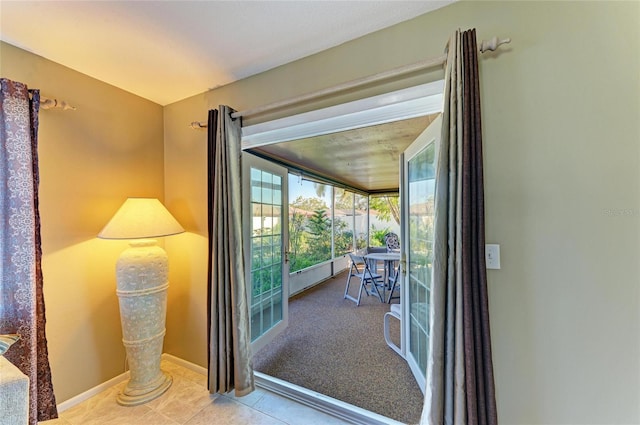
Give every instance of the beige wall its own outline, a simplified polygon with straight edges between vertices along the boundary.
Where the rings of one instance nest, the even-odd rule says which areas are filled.
[[[77,107],[77,111],[41,110],[39,132],[40,188],[40,209],[42,225],[43,269],[50,360],[57,402],[62,402],[123,372],[124,368],[124,355],[117,298],[115,292],[115,263],[119,254],[126,246],[125,242],[100,240],[95,237],[127,196],[144,196],[163,197],[163,107],[7,44],[1,43],[0,48],[0,76],[25,83],[31,88],[39,88],[42,95],[66,100]]]
[[[583,3],[463,2],[245,80],[164,107],[152,103],[6,44],[0,44],[0,75],[40,88],[45,96],[63,98],[78,107],[78,111],[42,111],[40,129],[41,207],[49,347],[56,395],[59,403],[122,372],[124,363],[113,267],[124,243],[94,239],[96,235],[127,195],[161,197],[189,232],[165,240],[171,263],[171,282],[165,351],[206,367],[206,132],[188,129],[190,121],[206,119],[206,110],[223,103],[241,110],[441,54],[450,33],[457,28],[477,27],[479,37],[510,36],[515,41],[500,54],[486,55],[481,61],[488,242],[502,244],[502,271],[488,271],[499,417],[501,423],[640,423],[640,178],[640,37],[640,3]],[[329,100],[333,103],[442,77],[438,71],[380,87]]]
[[[487,242],[502,244],[502,270],[488,272],[498,408],[500,423],[640,423],[640,269],[640,151],[639,106],[640,4],[599,2],[579,3],[463,2],[245,80],[165,107],[165,191],[167,203],[190,233],[166,241],[173,268],[165,351],[206,367],[206,132],[188,129],[190,121],[206,119],[206,110],[222,103],[241,110],[441,54],[452,30],[476,27],[480,39],[496,35],[513,37],[513,43],[481,59],[487,226]],[[437,72],[393,85],[402,86],[443,77]],[[361,96],[378,91],[374,89],[350,95]]]

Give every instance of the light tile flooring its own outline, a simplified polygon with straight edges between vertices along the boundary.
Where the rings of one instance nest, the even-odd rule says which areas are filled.
[[[140,406],[124,407],[116,404],[116,395],[125,386],[123,382],[61,413],[59,419],[39,423],[43,425],[175,425],[179,424],[192,425],[238,424],[263,425],[330,425],[347,424],[345,422],[260,388],[245,397],[237,398],[231,395],[210,395],[206,387],[206,377],[163,358],[161,367],[173,376],[173,383],[167,392],[158,398]]]

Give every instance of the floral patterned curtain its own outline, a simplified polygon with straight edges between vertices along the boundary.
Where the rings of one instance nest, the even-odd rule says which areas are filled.
[[[45,332],[45,311],[42,287],[40,222],[38,206],[38,182],[37,134],[38,128],[39,90],[28,90],[27,85],[2,78],[0,82],[0,237],[1,266],[0,271],[0,334],[18,333],[21,338],[5,353],[5,357],[30,378],[30,424],[58,417],[51,379]]]

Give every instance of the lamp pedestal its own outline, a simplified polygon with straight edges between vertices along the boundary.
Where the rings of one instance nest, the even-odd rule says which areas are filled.
[[[116,264],[117,286],[117,293],[119,300],[123,339],[130,367],[130,379],[121,393],[117,396],[117,402],[124,406],[133,406],[145,403],[163,394],[172,385],[172,377],[160,369],[160,363],[165,332],[166,308],[168,281],[168,260],[166,252],[151,239],[141,239],[130,242],[130,247],[121,254]]]

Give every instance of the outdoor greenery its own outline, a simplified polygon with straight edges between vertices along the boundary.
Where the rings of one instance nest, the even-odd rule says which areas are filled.
[[[378,211],[378,216],[381,220],[388,221],[392,219],[399,225],[400,223],[400,217],[399,196],[392,196],[386,195],[384,196],[372,196],[369,200],[369,206],[370,210]]]
[[[340,188],[334,188],[334,246],[335,256],[340,256],[352,251],[354,243],[353,239],[354,233],[353,211],[354,205],[354,193]]]
[[[298,197],[294,202],[290,203],[289,231],[290,253],[289,257],[290,263],[290,272],[294,272],[331,259],[331,241],[332,223],[327,213],[328,208],[320,198],[308,198]]]
[[[377,247],[386,245],[385,244],[384,236],[391,231],[388,227],[381,229],[376,229],[374,225],[371,226],[370,241],[370,246]]]
[[[280,224],[276,224],[273,228],[255,229],[252,236],[251,262],[252,276],[252,295],[255,297],[268,292],[272,289],[281,287],[282,283],[282,269],[281,260],[282,250],[280,232]]]
[[[333,233],[334,252],[335,256],[343,255],[354,250],[354,225],[353,221],[354,207],[356,211],[366,214],[369,208],[376,211],[379,220],[388,222],[392,220],[400,223],[398,196],[381,196],[368,198],[340,188],[334,188],[334,219],[332,224],[331,215],[331,209],[326,200],[325,193],[330,186],[318,184],[313,186],[318,197],[299,197],[290,203],[289,215],[290,271],[292,273],[331,259],[331,241]],[[366,227],[358,229],[356,233],[356,248],[360,249],[369,246],[384,246],[384,236],[391,231],[390,227],[377,228],[372,224],[368,235]]]

